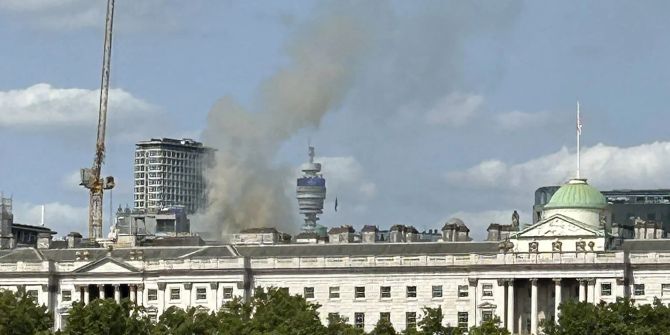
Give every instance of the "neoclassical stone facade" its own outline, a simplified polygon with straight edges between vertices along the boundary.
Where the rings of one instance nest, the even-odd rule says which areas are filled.
[[[505,240],[482,242],[380,242],[372,239],[367,243],[257,245],[233,245],[85,248],[72,244],[68,247],[54,248],[47,243],[40,243],[38,248],[17,248],[0,251],[0,288],[12,290],[22,287],[55,312],[55,328],[63,327],[71,302],[107,298],[119,299],[127,298],[145,306],[154,318],[171,306],[187,307],[194,306],[213,311],[235,297],[249,297],[255,287],[281,287],[321,305],[321,318],[325,324],[330,313],[338,313],[369,332],[380,318],[389,318],[398,330],[413,326],[422,317],[422,307],[442,307],[445,323],[452,326],[470,327],[497,316],[508,330],[520,334],[538,334],[542,320],[555,318],[559,304],[569,299],[592,302],[613,301],[618,297],[630,297],[640,304],[651,303],[655,297],[670,304],[670,240],[626,240],[613,246],[608,229],[607,205],[585,181],[576,180],[569,182],[537,223],[512,233]]]

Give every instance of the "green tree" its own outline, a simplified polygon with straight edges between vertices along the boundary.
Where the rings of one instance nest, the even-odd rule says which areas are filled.
[[[0,334],[15,335],[20,335],[49,334],[50,330],[53,325],[53,316],[44,305],[40,306],[36,303],[36,299],[30,295],[23,289],[19,289],[17,292],[13,292],[5,290],[0,290]]]
[[[369,334],[370,335],[397,335],[397,333],[393,326],[391,322],[385,319],[380,318],[375,327]]]
[[[443,324],[443,313],[441,307],[433,308],[428,307],[424,307],[423,312],[424,316],[418,323],[418,325],[421,330],[420,334],[431,335],[454,335],[462,333],[458,328],[446,327]]]
[[[559,306],[560,315],[558,324],[550,321],[542,324],[545,333],[549,335],[612,335],[625,334],[637,335],[670,334],[670,308],[656,299],[653,304],[636,306],[633,301],[627,298],[619,298],[615,303],[601,303],[596,305],[583,302],[567,301]]]
[[[119,305],[114,300],[108,299],[96,299],[86,305],[80,302],[74,302],[67,318],[67,323],[65,327],[62,331],[62,335],[96,335],[100,334],[111,335],[149,335],[154,327],[142,307],[138,307],[129,301],[124,299]]]
[[[185,311],[179,307],[172,306],[165,311],[160,317],[159,321],[155,326],[152,334],[157,335],[179,335],[202,334],[220,334],[217,329],[219,323],[215,314],[199,310],[193,307],[189,308]]]
[[[500,327],[501,322],[497,316],[496,318],[482,322],[480,326],[470,328],[469,335],[510,335],[509,331],[503,327]]]
[[[326,335],[363,335],[364,333],[363,329],[356,328],[352,325],[348,323],[348,319],[344,317],[337,315],[333,315],[328,317],[328,325],[326,329]]]

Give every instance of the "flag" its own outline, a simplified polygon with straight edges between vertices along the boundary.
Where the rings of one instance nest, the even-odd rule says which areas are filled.
[[[337,213],[338,205],[338,200],[336,196],[334,207],[334,209]]]
[[[576,123],[577,128],[577,132],[580,136],[582,132],[582,124],[580,116],[579,102],[577,102],[577,125]]]

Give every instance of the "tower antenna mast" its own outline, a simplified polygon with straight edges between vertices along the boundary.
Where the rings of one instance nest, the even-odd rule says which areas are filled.
[[[581,163],[580,142],[582,129],[582,125],[580,115],[580,104],[578,100],[577,102],[577,117],[576,121],[577,141],[577,169],[576,178],[578,179],[582,178],[580,177]]]
[[[90,190],[88,228],[88,235],[90,239],[94,240],[98,238],[102,238],[103,206],[103,190],[112,189],[115,185],[113,177],[109,176],[103,179],[101,177],[101,170],[105,155],[105,138],[109,85],[111,53],[114,4],[114,0],[108,0],[107,7],[103,56],[101,84],[99,106],[99,113],[97,129],[96,149],[92,167],[81,169],[81,185]]]

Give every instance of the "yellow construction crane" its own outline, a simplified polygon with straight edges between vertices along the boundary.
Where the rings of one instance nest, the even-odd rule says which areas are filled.
[[[105,137],[107,109],[110,69],[114,4],[114,0],[108,0],[107,8],[104,45],[100,96],[96,146],[94,161],[91,168],[85,168],[81,169],[81,185],[90,190],[88,228],[88,237],[93,241],[102,237],[103,201],[103,190],[111,189],[115,186],[114,178],[110,176],[101,179],[101,168],[104,160],[105,150]]]

